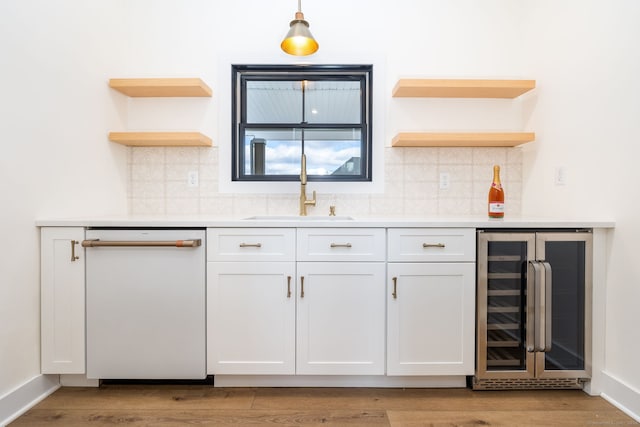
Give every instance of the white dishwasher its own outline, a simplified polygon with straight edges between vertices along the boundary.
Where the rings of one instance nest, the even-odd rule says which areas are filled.
[[[86,249],[86,269],[87,377],[94,379],[202,379],[206,377],[205,286],[206,274],[205,229],[88,229],[83,245]]]

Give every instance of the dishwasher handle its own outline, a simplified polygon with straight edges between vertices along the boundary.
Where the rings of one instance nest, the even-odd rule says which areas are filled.
[[[201,239],[182,240],[162,241],[103,241],[99,239],[82,240],[82,247],[156,247],[198,247],[202,245]]]

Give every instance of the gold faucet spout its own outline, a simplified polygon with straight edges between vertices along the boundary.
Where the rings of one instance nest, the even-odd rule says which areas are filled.
[[[300,179],[301,185],[306,185],[307,183],[306,161],[306,155],[302,153],[301,162],[301,172]]]
[[[314,190],[312,199],[307,199],[306,192],[307,177],[306,168],[306,155],[302,153],[301,164],[301,171],[300,178],[301,186],[299,208],[299,212],[300,216],[307,216],[307,206],[316,206],[316,191]]]

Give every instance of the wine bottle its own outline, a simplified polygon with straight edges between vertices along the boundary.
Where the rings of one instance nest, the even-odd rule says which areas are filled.
[[[493,181],[490,188],[488,195],[488,214],[489,218],[503,218],[504,216],[505,205],[504,204],[504,191],[501,184],[500,177],[500,167],[496,164],[493,168]]]

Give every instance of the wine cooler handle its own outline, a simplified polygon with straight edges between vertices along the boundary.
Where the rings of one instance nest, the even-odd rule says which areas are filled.
[[[529,261],[526,280],[526,295],[531,296],[526,299],[526,314],[527,318],[526,322],[527,326],[526,331],[526,340],[525,345],[527,352],[532,353],[536,351],[535,323],[537,322],[536,317],[537,308],[535,300],[537,285],[535,265],[536,261]]]
[[[539,267],[538,274],[538,290],[537,297],[538,309],[536,314],[538,321],[536,332],[538,339],[537,351],[544,352],[546,345],[545,343],[546,339],[546,324],[547,326],[546,317],[546,285],[545,281],[546,277],[544,273],[544,267],[540,261],[536,261]]]
[[[545,299],[544,302],[544,313],[540,315],[544,315],[544,342],[542,346],[544,352],[549,352],[552,347],[552,269],[550,263],[546,261],[541,261],[544,271],[544,283],[545,287],[544,294]]]
[[[535,305],[534,316],[535,314],[534,329],[535,338],[534,341],[534,351],[539,352],[544,351],[545,331],[544,304],[544,291],[545,287],[543,282],[544,278],[542,274],[542,268],[539,261],[530,261],[534,271],[534,295]]]

